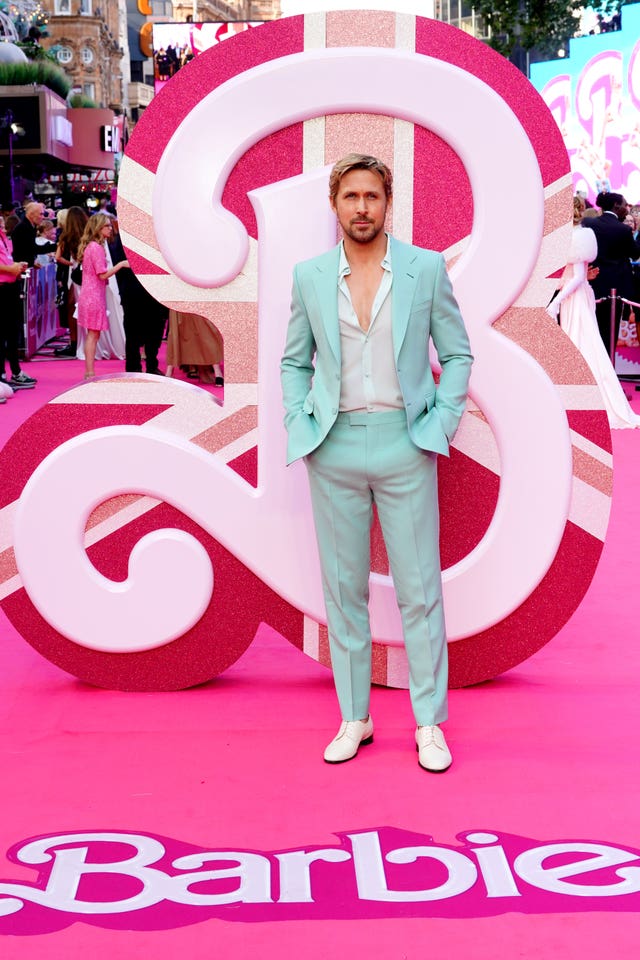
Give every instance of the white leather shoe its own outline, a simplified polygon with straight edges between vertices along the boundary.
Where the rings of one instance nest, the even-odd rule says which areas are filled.
[[[366,721],[343,721],[336,736],[327,747],[324,753],[324,760],[328,763],[341,763],[352,759],[357,753],[360,746],[370,744],[373,740],[373,724],[370,716]]]
[[[430,772],[444,772],[452,764],[452,758],[443,733],[438,725],[432,726],[418,726],[415,736],[417,746],[419,763],[422,768]]]
[[[14,391],[10,385],[6,381],[4,378],[0,378],[0,398],[5,400],[14,396]]]

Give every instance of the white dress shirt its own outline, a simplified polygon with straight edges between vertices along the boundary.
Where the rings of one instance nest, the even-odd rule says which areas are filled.
[[[384,272],[372,306],[370,327],[365,333],[360,326],[352,301],[346,277],[351,271],[342,242],[340,250],[338,281],[338,313],[341,349],[341,390],[339,408],[340,412],[359,411],[371,412],[403,408],[404,404],[395,366],[392,335],[391,310],[391,290],[393,277],[388,236],[387,249],[381,264]]]

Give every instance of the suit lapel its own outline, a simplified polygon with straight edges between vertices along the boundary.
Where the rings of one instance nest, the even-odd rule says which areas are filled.
[[[415,248],[397,241],[391,237],[391,260],[393,273],[392,296],[392,330],[394,349],[394,355],[396,362],[405,337],[419,270],[418,255]],[[339,244],[313,264],[312,281],[319,305],[322,322],[325,328],[327,339],[338,365],[341,361],[340,338],[338,314],[337,279],[340,249]]]
[[[414,248],[404,244],[398,243],[392,236],[391,241],[391,264],[393,273],[392,296],[392,330],[394,350],[394,355],[396,363],[406,334],[411,306],[418,277],[419,266],[417,253]]]
[[[340,338],[338,315],[338,302],[337,279],[339,260],[339,245],[317,260],[312,277],[314,287],[320,308],[320,316],[326,332],[327,339],[338,365],[341,361]]]

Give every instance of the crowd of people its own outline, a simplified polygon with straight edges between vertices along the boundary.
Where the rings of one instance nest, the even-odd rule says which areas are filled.
[[[181,368],[189,378],[223,386],[223,342],[219,331],[201,316],[169,310],[150,295],[130,268],[119,234],[116,209],[105,203],[91,216],[79,204],[54,212],[38,202],[27,202],[22,212],[11,211],[0,217],[0,404],[16,391],[35,388],[37,380],[23,371],[20,362],[24,292],[29,272],[55,262],[59,327],[69,332],[69,342],[54,349],[55,357],[84,359],[86,379],[95,377],[95,359],[124,359],[127,372],[141,372],[144,359],[147,373],[161,375],[157,357],[168,323],[167,374]],[[609,191],[598,194],[595,207],[582,194],[574,197],[574,229],[569,257],[558,292],[547,308],[582,353],[602,391],[611,427],[639,427],[640,419],[631,410],[611,363],[621,324],[640,318],[640,270],[640,205],[629,206],[621,194]]]
[[[164,81],[168,80],[183,66],[194,58],[193,52],[187,44],[181,46],[169,44],[166,48],[162,47],[154,53],[154,78],[158,81]]]
[[[68,330],[69,342],[54,348],[53,355],[59,359],[76,358],[83,359],[85,380],[95,377],[95,359],[124,359],[126,372],[140,372],[144,361],[147,373],[162,375],[158,362],[158,356],[169,318],[169,310],[151,296],[130,268],[119,234],[116,208],[104,203],[99,211],[90,215],[78,204],[55,212],[37,202],[28,202],[23,209],[0,215],[0,403],[4,403],[16,390],[33,389],[38,381],[21,370],[20,359],[24,325],[24,299],[31,272],[55,263],[56,281],[51,309],[57,309],[59,329]],[[224,383],[222,370],[223,348],[219,331],[203,317],[171,311],[172,317],[167,354],[168,373],[181,368],[189,378],[220,386]]]

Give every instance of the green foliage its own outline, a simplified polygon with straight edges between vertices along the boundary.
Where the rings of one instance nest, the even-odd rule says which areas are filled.
[[[496,3],[489,0],[474,0],[473,5],[477,13],[481,15],[486,26],[490,27],[492,35],[490,45],[508,58],[518,45],[525,50],[535,49],[543,56],[555,56],[559,48],[575,35],[580,15],[586,4],[581,0],[502,0]],[[617,12],[622,5],[622,0],[604,0],[604,2],[594,2],[590,5],[598,12],[607,15]]]
[[[57,66],[57,61],[55,57],[38,44],[28,41],[21,41],[14,44],[22,50],[29,60],[34,61],[48,61]]]
[[[39,60],[13,64],[0,63],[0,86],[37,84],[45,86],[65,99],[68,95],[72,85],[71,80],[63,70],[55,64],[46,59],[37,59]]]
[[[72,108],[97,108],[96,102],[83,94],[72,94],[68,99],[68,105]]]

